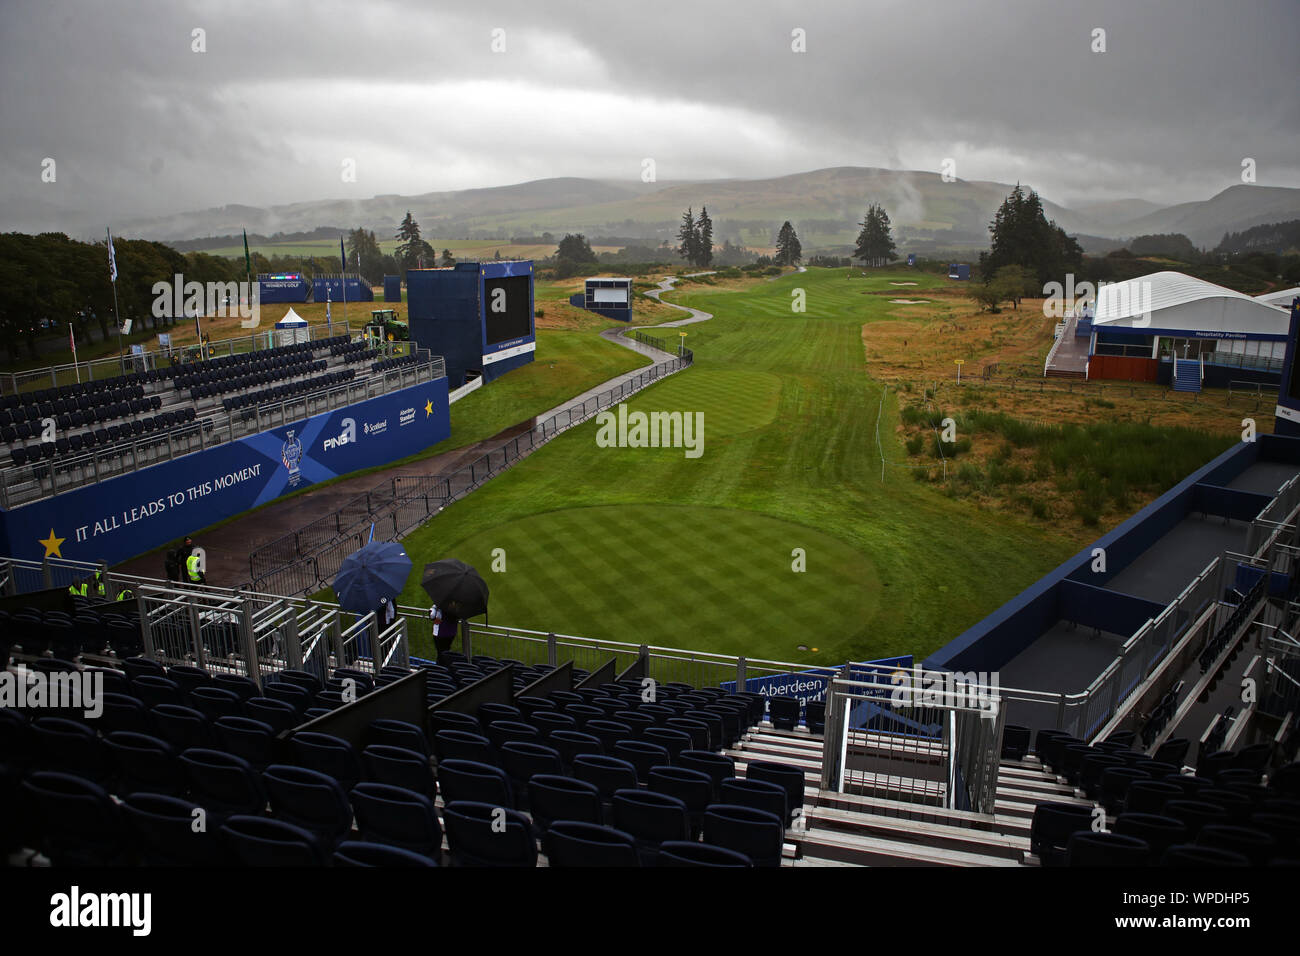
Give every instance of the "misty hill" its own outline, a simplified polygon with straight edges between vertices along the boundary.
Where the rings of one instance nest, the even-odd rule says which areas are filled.
[[[978,249],[987,246],[987,225],[1013,184],[959,180],[945,183],[937,173],[856,167],[836,167],[765,179],[646,183],[564,177],[498,187],[352,200],[323,200],[270,207],[228,206],[124,223],[115,231],[163,241],[238,234],[243,229],[262,234],[308,232],[328,223],[361,226],[388,237],[409,209],[430,238],[489,238],[569,232],[674,241],[681,211],[706,205],[715,223],[715,238],[767,248],[782,220],[789,218],[798,229],[805,251],[842,248],[852,242],[868,202],[883,202],[891,217],[900,249]],[[1226,232],[1300,216],[1300,189],[1239,185],[1208,200],[1163,208],[1142,200],[1088,204],[1076,210],[1043,199],[1046,214],[1069,232],[1109,240],[1145,234],[1181,232],[1203,247],[1213,247]]]
[[[1240,232],[1257,225],[1300,218],[1300,189],[1239,184],[1228,188],[1208,200],[1174,205],[1117,225],[1111,232],[1123,236],[1163,233],[1183,233],[1201,248],[1215,248],[1226,232]]]

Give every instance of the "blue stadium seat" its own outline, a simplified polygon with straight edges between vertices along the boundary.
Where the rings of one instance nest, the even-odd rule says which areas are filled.
[[[486,731],[488,738],[499,753],[506,742],[520,742],[541,743],[541,736],[537,729],[528,724],[507,720],[494,720],[488,724]]]
[[[1123,812],[1116,818],[1113,828],[1113,832],[1120,835],[1135,837],[1144,841],[1150,847],[1152,861],[1158,861],[1170,846],[1185,842],[1187,838],[1187,829],[1181,821],[1175,818],[1155,814],[1131,812]]]
[[[274,731],[270,725],[250,718],[237,716],[225,716],[215,721],[212,726],[212,732],[215,738],[215,748],[243,757],[257,771],[262,771],[274,761]]]
[[[444,823],[452,862],[458,866],[536,866],[537,849],[527,818],[515,811],[489,803],[454,801],[444,807]]]
[[[543,837],[543,848],[550,867],[636,867],[641,864],[634,837],[621,831],[592,823],[569,819],[553,822]]]
[[[127,731],[115,731],[104,737],[104,745],[113,765],[114,793],[120,797],[139,792],[146,792],[178,796],[185,790],[185,775],[171,746],[159,738]]]
[[[639,784],[644,785],[648,783],[650,771],[654,767],[667,765],[671,763],[667,749],[657,744],[639,740],[623,740],[615,743],[612,753],[615,757],[625,760],[635,767]]]
[[[1227,824],[1231,822],[1231,816],[1227,810],[1217,804],[1203,801],[1174,798],[1166,801],[1161,811],[1163,815],[1173,817],[1182,821],[1187,828],[1189,837],[1194,841],[1203,826],[1210,824]]]
[[[362,751],[363,776],[366,781],[386,784],[406,789],[423,795],[432,800],[437,796],[437,785],[428,759],[417,752],[375,743]]]
[[[239,697],[233,692],[214,686],[200,686],[194,688],[188,695],[190,706],[204,715],[210,723],[222,717],[242,716],[243,710]]]
[[[736,776],[734,759],[725,755],[702,751],[688,750],[681,753],[678,762],[679,766],[701,771],[710,777],[713,785],[713,792],[716,799],[722,781]]]
[[[552,731],[546,742],[559,753],[566,768],[571,769],[575,758],[581,754],[603,755],[604,751],[599,739],[589,734],[577,731],[563,730]]]
[[[772,696],[768,702],[768,714],[773,727],[782,730],[794,730],[800,722],[802,707],[797,697],[781,696]]]
[[[164,704],[169,705],[190,706],[189,696],[182,692],[180,687],[176,682],[164,677],[146,674],[133,678],[133,694],[151,709]]]
[[[124,798],[119,808],[132,841],[131,850],[141,864],[148,866],[219,866],[230,862],[225,844],[208,831],[195,832],[194,826],[199,806],[191,800],[154,793],[135,793]]]
[[[465,760],[495,765],[499,762],[495,749],[486,737],[464,731],[454,730],[441,730],[434,734],[434,751],[439,765],[447,760]]]
[[[245,716],[269,726],[276,735],[292,729],[301,724],[301,715],[290,703],[272,698],[254,696],[243,701],[243,712]]]
[[[290,747],[296,764],[330,776],[337,780],[346,793],[361,779],[360,763],[350,743],[340,738],[313,732],[300,732],[289,738]]]
[[[1189,844],[1177,844],[1168,848],[1160,860],[1160,866],[1171,868],[1199,868],[1250,867],[1250,860],[1242,854],[1219,848]]]
[[[611,802],[613,813],[612,822],[615,827],[631,835],[637,842],[643,863],[651,862],[662,841],[689,840],[689,822],[687,806],[681,799],[662,793],[625,788],[616,791]]]
[[[1066,849],[1071,835],[1078,831],[1091,831],[1093,812],[1091,806],[1051,802],[1036,805],[1031,824],[1030,849],[1043,866],[1064,865]]]
[[[476,718],[470,715],[446,710],[437,710],[429,712],[429,723],[431,732],[435,734],[441,730],[452,729],[460,730],[483,736],[483,729]]]
[[[380,783],[359,783],[350,794],[361,839],[367,842],[396,846],[437,860],[441,852],[442,834],[432,800],[422,794]]]
[[[514,807],[514,795],[508,778],[504,771],[494,765],[457,759],[450,759],[438,763],[438,786],[445,802],[465,802],[486,803],[506,807]]]
[[[647,782],[649,790],[675,797],[681,800],[687,807],[691,838],[697,838],[702,830],[704,813],[714,796],[714,788],[711,778],[701,771],[685,767],[655,766],[650,770]]]
[[[527,781],[530,812],[535,825],[545,831],[555,821],[578,821],[600,825],[603,821],[601,793],[595,785],[575,778],[552,774],[536,774]]]
[[[682,867],[728,867],[735,868],[752,867],[753,863],[744,855],[722,847],[702,843],[679,841],[665,841],[660,845],[656,860],[657,866]]]
[[[348,834],[352,821],[352,811],[344,789],[334,777],[307,767],[273,764],[262,773],[263,781],[276,817],[312,832],[323,845],[331,850]]]
[[[635,788],[638,783],[636,769],[632,764],[619,758],[592,754],[581,754],[574,758],[572,770],[575,778],[595,785],[601,793],[603,799],[608,802],[618,790]]]
[[[430,753],[428,741],[422,729],[408,722],[388,719],[377,719],[370,722],[366,735],[366,741],[369,746],[374,744],[400,747],[421,753],[427,757]]]
[[[1070,867],[1143,867],[1148,865],[1151,857],[1151,847],[1143,840],[1134,836],[1112,833],[1082,830],[1072,833],[1068,840],[1066,850],[1066,865]]]
[[[122,863],[125,833],[117,806],[105,790],[97,784],[80,776],[55,772],[33,772],[22,783],[27,818],[34,821],[40,835],[39,848],[56,867],[96,866]]]
[[[1252,866],[1263,866],[1271,859],[1276,856],[1279,848],[1277,840],[1267,832],[1250,827],[1208,824],[1202,827],[1195,840],[1197,846],[1217,848],[1241,854],[1247,858]]]
[[[516,798],[526,798],[528,780],[536,774],[563,774],[564,769],[559,752],[553,748],[538,743],[511,741],[501,745],[500,754],[502,767],[510,778]]]
[[[117,693],[106,692],[102,698],[103,711],[98,721],[99,729],[106,735],[116,731],[125,731],[153,735],[155,727],[144,704],[136,698]]]
[[[743,854],[756,866],[780,867],[784,834],[784,820],[773,813],[746,806],[718,803],[710,806],[704,814],[704,842]]]
[[[348,841],[341,844],[333,855],[333,865],[338,866],[367,867],[428,867],[438,865],[431,858],[393,846],[357,841]]]
[[[772,813],[785,825],[791,818],[788,793],[784,788],[777,784],[762,780],[752,779],[729,778],[723,781],[720,787],[719,797],[723,803],[748,807]]]
[[[261,779],[248,762],[239,757],[219,751],[201,748],[192,748],[181,753],[179,759],[187,774],[190,796],[208,812],[209,829],[213,829],[226,817],[237,814],[257,814],[263,811],[267,802]]]
[[[96,732],[82,723],[58,717],[39,717],[30,724],[30,731],[33,765],[36,769],[73,774],[102,783],[107,777],[110,768]]]
[[[598,738],[606,754],[612,754],[617,743],[623,740],[635,739],[632,727],[625,722],[603,719],[588,720],[583,731]]]
[[[259,867],[296,867],[325,865],[325,855],[317,838],[311,831],[285,821],[249,815],[235,815],[226,820],[219,830],[232,853],[243,865]]]

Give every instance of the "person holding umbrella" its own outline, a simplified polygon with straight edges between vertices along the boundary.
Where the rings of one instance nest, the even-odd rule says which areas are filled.
[[[488,586],[476,569],[458,560],[448,559],[425,565],[422,585],[432,600],[431,619],[434,623],[434,643],[440,658],[450,649],[454,641],[462,619],[486,613],[489,593]]]
[[[340,608],[361,615],[375,613],[379,631],[386,629],[396,618],[395,600],[402,590],[412,565],[401,545],[393,542],[372,542],[344,559],[334,580],[333,586]],[[371,649],[365,635],[358,638],[358,656],[371,656]]]
[[[445,615],[437,605],[432,605],[430,613],[432,628],[433,640],[437,654],[436,658],[439,663],[443,662],[444,655],[452,646],[456,638],[459,626],[459,619],[453,615],[449,614]]]

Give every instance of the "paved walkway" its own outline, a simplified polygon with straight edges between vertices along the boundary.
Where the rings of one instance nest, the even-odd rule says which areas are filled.
[[[351,478],[277,502],[238,517],[196,539],[196,544],[206,550],[208,580],[214,585],[236,587],[250,580],[249,554],[273,539],[293,532],[318,519],[337,513],[346,502],[385,482],[393,479],[450,473],[532,429],[538,423],[566,409],[579,407],[588,399],[622,383],[633,380],[645,370],[645,365],[599,384],[534,417],[510,427],[485,440],[421,460]],[[163,577],[164,547],[121,564],[120,571],[144,576]],[[623,328],[603,330],[600,336],[656,361],[666,358],[663,352],[621,335]],[[690,313],[690,318],[667,324],[673,326],[712,319],[710,314],[668,303],[663,303]],[[670,277],[661,282],[653,297],[671,289],[675,279]],[[178,540],[189,529],[177,529]]]

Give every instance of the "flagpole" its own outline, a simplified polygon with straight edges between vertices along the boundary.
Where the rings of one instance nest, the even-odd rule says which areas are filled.
[[[70,344],[72,353],[74,368],[77,384],[80,384],[79,367],[76,353],[75,332],[70,319],[69,321]]]
[[[121,336],[121,320],[116,292],[116,268],[111,237],[111,229],[106,229],[108,240],[110,256],[113,265],[111,279],[114,301],[114,312],[119,352],[120,366],[125,374],[125,364]]]

